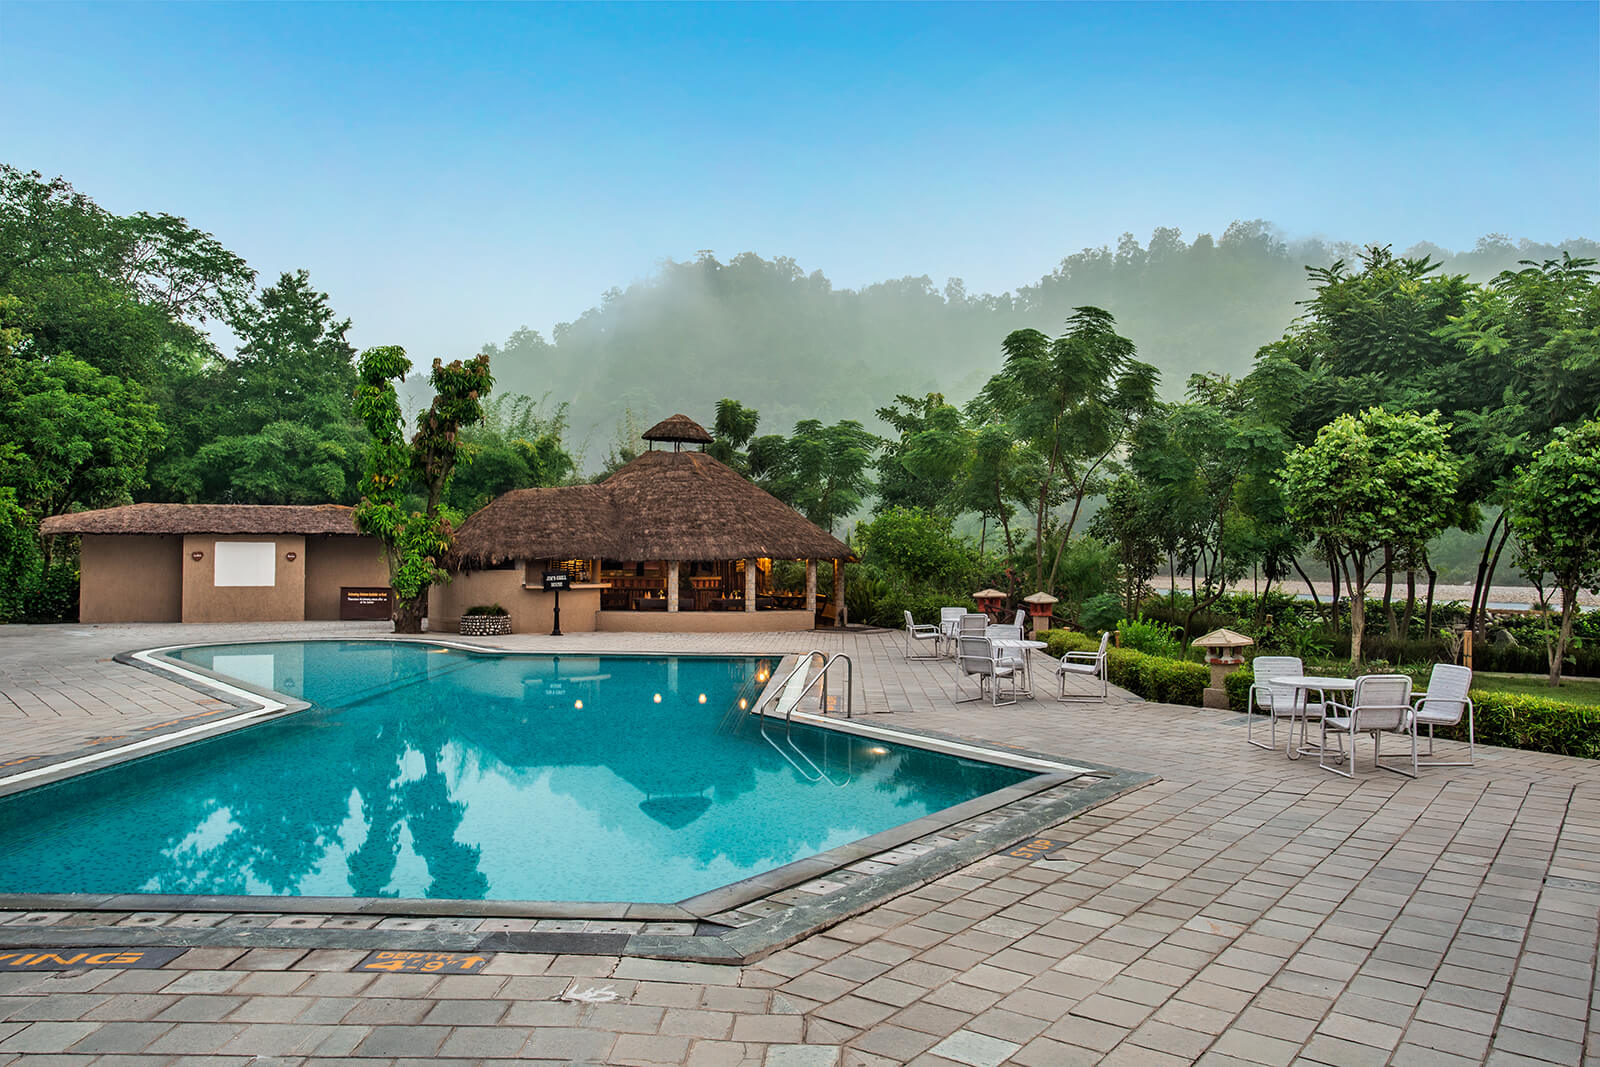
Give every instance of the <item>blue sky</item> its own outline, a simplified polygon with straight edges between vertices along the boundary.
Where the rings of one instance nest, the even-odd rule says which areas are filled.
[[[964,278],[969,291],[1002,291],[1035,281],[1069,253],[1165,225],[1218,234],[1235,218],[1269,218],[1292,237],[1467,247],[1488,231],[1548,241],[1600,234],[1600,6],[1594,3],[845,5],[51,4],[0,2],[0,159],[68,179],[112,211],[171,211],[214,233],[268,279],[302,266],[354,322],[356,344],[403,343],[420,359],[464,354],[525,324],[545,331],[597,302],[600,294],[704,249],[790,256],[846,287],[909,274]]]

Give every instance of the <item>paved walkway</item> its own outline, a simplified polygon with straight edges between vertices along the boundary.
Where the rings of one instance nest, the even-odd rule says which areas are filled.
[[[1371,773],[1353,783],[1245,745],[1237,715],[1116,698],[1103,705],[952,705],[961,684],[949,664],[904,662],[897,634],[815,635],[599,635],[562,638],[560,648],[771,652],[845,648],[858,658],[858,708],[907,725],[1156,773],[1164,779],[1050,831],[1064,846],[1038,861],[991,857],[744,968],[599,957],[499,953],[478,976],[351,974],[360,952],[194,948],[161,969],[0,975],[0,1063],[227,1064],[521,1060],[576,1063],[736,1065],[1019,1064],[1600,1064],[1597,938],[1600,934],[1600,763],[1484,748],[1477,767],[1427,770],[1419,782]],[[282,634],[271,627],[0,627],[0,758],[76,749],[97,738],[213,708],[210,702],[151,674],[110,662],[112,654],[165,643]],[[0,923],[42,925],[84,922],[66,913],[7,914]],[[517,635],[507,647],[550,647],[552,639]],[[294,637],[352,630],[297,625]]]

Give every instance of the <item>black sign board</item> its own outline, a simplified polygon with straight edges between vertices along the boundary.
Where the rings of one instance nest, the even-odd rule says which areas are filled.
[[[381,620],[391,618],[391,590],[386,587],[341,587],[339,615],[341,620]]]
[[[546,591],[571,589],[571,576],[565,571],[544,571],[543,576],[543,587]]]
[[[184,953],[187,948],[97,948],[6,950],[0,953],[0,973],[19,971],[57,971],[82,968],[138,969],[154,969],[165,965]]]
[[[1067,843],[1040,838],[1019,844],[1004,854],[1008,856],[1026,859],[1037,859]]]
[[[377,951],[370,954],[352,969],[356,971],[380,971],[394,973],[434,973],[457,974],[478,973],[490,957],[483,955],[420,951]]]

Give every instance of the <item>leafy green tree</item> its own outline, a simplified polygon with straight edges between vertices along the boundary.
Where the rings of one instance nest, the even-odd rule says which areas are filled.
[[[876,410],[877,417],[890,425],[900,436],[886,439],[874,465],[877,472],[877,503],[874,510],[881,512],[891,508],[919,508],[929,511],[948,512],[955,502],[959,475],[969,461],[971,440],[959,410],[947,404],[942,394],[932,392],[921,398],[899,394],[893,404]]]
[[[1240,385],[1220,375],[1191,377],[1188,403],[1160,406],[1158,413],[1142,420],[1135,434],[1129,463],[1148,485],[1157,513],[1175,528],[1176,544],[1195,587],[1184,629],[1187,636],[1195,616],[1222,596],[1231,581],[1242,573],[1243,553],[1239,544],[1240,520],[1235,499],[1243,467],[1245,413]],[[1163,520],[1153,515],[1152,534],[1160,529]]]
[[[1094,306],[1076,308],[1063,333],[1053,340],[1033,328],[1015,331],[1004,340],[1005,363],[974,401],[974,412],[986,422],[1005,421],[1043,457],[1042,472],[1037,484],[1034,527],[1035,583],[1041,589],[1054,584],[1054,574],[1084,499],[1101,486],[1102,471],[1138,419],[1155,402],[1156,368],[1137,360],[1133,342],[1115,332],[1112,314]],[[1072,510],[1065,522],[1058,524],[1052,511],[1056,504],[1071,500]],[[1048,575],[1045,563],[1046,541],[1053,534],[1060,535]]]
[[[1551,574],[1563,598],[1560,632],[1550,658],[1549,685],[1559,686],[1562,664],[1571,639],[1580,588],[1600,592],[1600,420],[1590,420],[1571,430],[1557,429],[1551,442],[1539,451],[1515,483],[1511,516],[1526,567]]]
[[[17,349],[23,358],[40,359],[69,353],[109,375],[146,384],[158,377],[174,353],[214,353],[201,326],[245,300],[255,278],[242,259],[223,248],[215,238],[170,215],[141,213],[121,218],[106,211],[61,178],[51,180],[0,163],[0,290],[18,299],[24,339]]]
[[[1157,533],[1160,504],[1147,484],[1132,474],[1125,473],[1109,486],[1104,504],[1089,523],[1089,533],[1112,547],[1116,554],[1121,598],[1124,606],[1123,618],[1134,619],[1139,617],[1139,608],[1148,582],[1158,571],[1161,559],[1161,543]]]
[[[467,444],[447,492],[447,503],[467,515],[512,489],[560,485],[571,479],[576,472],[576,461],[563,444],[567,405],[559,404],[552,413],[544,410],[545,397],[538,402],[523,394],[508,394],[486,404],[483,425],[462,429],[462,440]]]
[[[404,378],[412,366],[400,346],[381,346],[363,351],[357,365],[359,379],[354,406],[371,436],[362,496],[354,514],[358,529],[379,539],[385,546],[394,598],[393,621],[397,633],[419,633],[430,587],[449,580],[442,563],[453,542],[452,530],[461,515],[442,503],[460,448],[459,429],[483,418],[482,400],[493,386],[487,355],[446,365],[435,359],[429,380],[436,393],[430,408],[419,415],[417,432],[407,443],[394,382]],[[407,496],[414,485],[422,489],[423,509],[412,508]]]
[[[164,431],[152,406],[144,401],[140,387],[100,372],[68,354],[42,360],[16,361],[0,370],[0,484],[15,488],[17,502],[36,518],[59,514],[77,507],[98,507],[127,501],[132,490],[143,484],[148,457]]]
[[[1365,630],[1365,594],[1375,553],[1381,553],[1386,545],[1427,539],[1443,528],[1450,515],[1460,468],[1448,446],[1447,430],[1436,412],[1423,416],[1374,408],[1355,415],[1342,415],[1321,430],[1312,444],[1298,448],[1286,457],[1283,481],[1290,519],[1310,536],[1333,547],[1350,593],[1352,630],[1351,663],[1360,664]]]
[[[935,584],[944,589],[954,589],[970,579],[976,567],[976,558],[970,544],[954,536],[949,518],[916,508],[892,507],[879,512],[873,519],[856,527],[855,539],[861,550],[863,562],[889,571],[911,582]]]
[[[367,435],[361,428],[342,421],[319,427],[287,420],[270,423],[257,433],[222,437],[202,445],[183,467],[193,481],[188,484],[188,498],[202,501],[253,504],[289,504],[354,503],[360,486],[356,476],[366,451]]]
[[[879,439],[854,420],[844,420],[829,427],[812,418],[797,423],[791,436],[769,435],[751,440],[749,459],[751,477],[775,496],[804,513],[808,519],[831,532],[838,520],[859,510],[872,487],[867,472]]]
[[[746,447],[754,436],[760,417],[758,411],[729,398],[723,398],[717,402],[712,433],[713,440],[707,449],[716,459],[741,473],[748,474],[749,467],[748,458],[742,450]]]

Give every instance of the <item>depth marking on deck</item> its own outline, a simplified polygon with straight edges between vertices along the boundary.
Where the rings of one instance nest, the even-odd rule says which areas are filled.
[[[1051,851],[1066,844],[1068,842],[1039,838],[1020,844],[1009,850],[1004,854],[1011,857],[1027,859],[1039,859]]]
[[[55,971],[81,968],[148,969],[159,968],[186,952],[187,948],[164,948],[105,948],[45,950],[31,949],[25,951],[0,953],[0,973],[16,971]]]
[[[352,971],[414,972],[464,974],[479,972],[493,955],[414,951],[374,951],[353,967]]]

